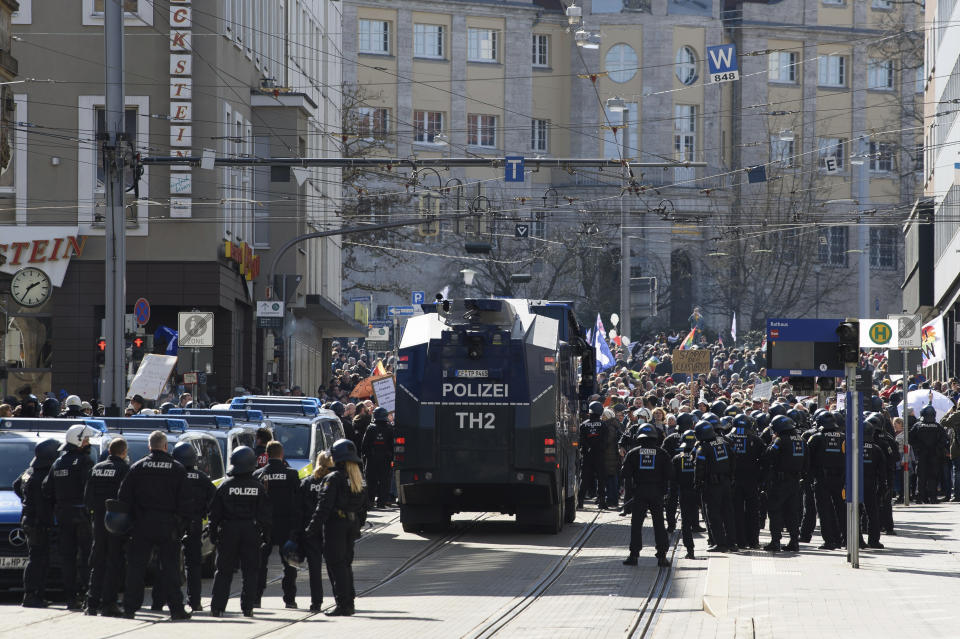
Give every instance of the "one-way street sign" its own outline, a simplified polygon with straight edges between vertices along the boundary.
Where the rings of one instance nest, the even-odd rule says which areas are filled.
[[[411,316],[414,314],[415,310],[413,306],[389,306],[387,310],[387,314],[391,317],[406,316]]]

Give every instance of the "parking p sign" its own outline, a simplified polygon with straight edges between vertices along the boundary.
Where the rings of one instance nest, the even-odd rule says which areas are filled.
[[[709,74],[711,83],[717,83],[738,80],[739,74],[735,44],[727,44],[711,46],[706,48]]]

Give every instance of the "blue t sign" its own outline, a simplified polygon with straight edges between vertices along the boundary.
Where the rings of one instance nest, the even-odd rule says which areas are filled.
[[[524,158],[521,156],[507,156],[505,159],[505,182],[524,182]]]

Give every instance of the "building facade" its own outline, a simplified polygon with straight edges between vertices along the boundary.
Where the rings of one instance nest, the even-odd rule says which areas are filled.
[[[872,51],[870,44],[920,19],[913,7],[886,2],[692,3],[675,0],[586,0],[580,22],[571,26],[563,4],[552,2],[439,2],[352,0],[344,5],[345,84],[359,88],[355,121],[347,120],[345,133],[377,141],[367,152],[399,157],[484,156],[602,157],[634,162],[697,161],[706,166],[635,170],[558,169],[528,173],[525,184],[504,183],[500,169],[449,170],[435,176],[422,171],[405,187],[415,208],[424,191],[439,191],[447,210],[492,208],[485,230],[495,248],[487,258],[463,257],[464,234],[443,225],[424,233],[385,237],[374,245],[347,244],[346,288],[373,293],[380,306],[408,302],[409,281],[428,292],[515,294],[583,299],[591,309],[618,310],[621,250],[628,256],[635,334],[667,326],[682,327],[694,305],[702,305],[714,330],[728,330],[735,311],[742,333],[760,327],[767,314],[826,317],[856,313],[856,212],[866,208],[877,222],[869,231],[870,303],[877,313],[898,312],[902,243],[895,221],[905,219],[916,193],[916,124],[901,104],[916,99],[917,72],[900,60],[916,53],[903,52],[889,65],[890,51]],[[739,53],[741,80],[724,83],[709,82],[706,47],[733,42]],[[391,215],[400,207],[377,198],[371,188],[362,215]],[[850,155],[864,155],[869,209],[852,168]],[[659,313],[653,318],[639,303],[649,304],[648,278],[657,278]],[[484,283],[469,287],[459,278],[462,270],[476,271]],[[511,285],[518,268],[529,271],[530,285]],[[530,239],[515,236],[516,224],[529,224]],[[576,30],[586,32],[588,46],[578,46]],[[415,264],[409,255],[431,262],[428,268]],[[457,195],[460,182],[468,185],[465,199]],[[852,148],[864,136],[864,151]],[[370,182],[390,183],[382,174]]]
[[[322,342],[338,334],[359,334],[357,326],[340,312],[340,246],[330,239],[315,240],[285,254],[275,270],[287,283],[288,309],[281,328],[260,328],[255,317],[255,301],[265,299],[273,249],[295,235],[338,225],[339,170],[311,168],[292,172],[274,167],[207,169],[176,164],[143,166],[142,174],[127,176],[127,313],[139,297],[149,301],[152,313],[144,326],[129,331],[143,336],[145,352],[166,352],[165,327],[177,331],[179,312],[195,310],[214,312],[214,347],[179,352],[178,376],[193,369],[202,373],[200,393],[222,400],[238,386],[263,388],[266,383],[301,384],[305,391],[321,383]],[[7,259],[5,274],[30,265],[53,273],[53,294],[41,306],[27,307],[8,301],[12,312],[6,330],[7,392],[29,383],[35,392],[52,390],[99,396],[98,352],[104,309],[104,210],[103,173],[97,141],[103,129],[103,0],[81,0],[63,11],[41,11],[37,0],[25,0],[14,20],[14,31],[29,60],[20,73],[36,80],[13,86],[18,127],[13,174],[4,189],[0,235],[29,243],[31,249],[17,250],[15,241],[0,242]],[[340,3],[329,0],[219,0],[215,2],[124,0],[126,125],[131,156],[198,156],[211,149],[218,157],[336,157],[338,147],[328,130],[340,120]]]

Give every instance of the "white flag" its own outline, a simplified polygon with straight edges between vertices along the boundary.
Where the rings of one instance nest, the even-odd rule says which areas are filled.
[[[734,310],[731,329],[731,336],[734,342],[736,342],[737,327],[735,311]]]

